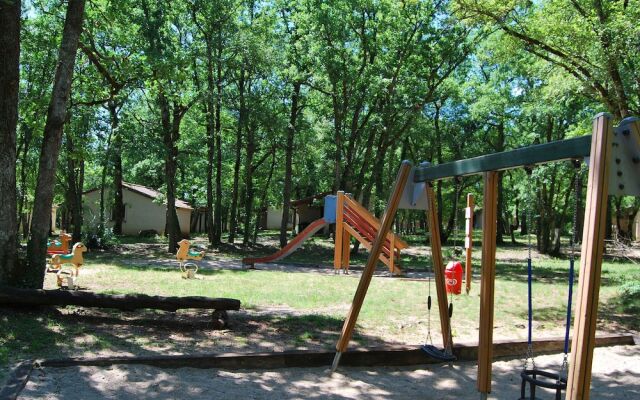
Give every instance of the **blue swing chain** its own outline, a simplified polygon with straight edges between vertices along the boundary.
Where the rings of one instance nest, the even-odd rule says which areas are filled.
[[[528,231],[527,236],[527,247],[528,251],[527,262],[528,304],[528,331],[527,352],[524,361],[523,370],[527,370],[530,359],[532,368],[535,369],[535,359],[533,351],[532,336],[533,315],[532,300],[532,245],[530,233]],[[526,209],[526,221],[530,232],[532,225],[533,223],[531,216],[532,201],[529,199]],[[528,195],[531,196],[532,190],[532,169],[527,167],[526,172],[528,176]]]

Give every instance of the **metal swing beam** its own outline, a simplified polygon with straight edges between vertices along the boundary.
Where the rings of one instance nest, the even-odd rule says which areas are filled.
[[[478,174],[491,171],[498,171],[559,161],[563,160],[580,159],[590,155],[590,149],[592,138],[590,134],[584,136],[525,147],[507,151],[431,166],[417,166],[414,176],[414,183],[440,180],[454,177]]]

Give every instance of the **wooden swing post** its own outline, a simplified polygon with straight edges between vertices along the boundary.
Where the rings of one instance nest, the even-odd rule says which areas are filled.
[[[478,391],[482,393],[482,398],[486,398],[487,394],[491,392],[491,383],[493,348],[494,291],[495,287],[495,274],[497,217],[498,171],[484,172],[483,219],[483,228],[481,274],[479,335],[478,348],[478,376],[477,383]]]
[[[589,166],[588,184],[581,252],[578,294],[567,386],[567,399],[576,400],[589,399],[591,375],[597,318],[597,313],[606,222],[610,156],[612,148],[612,140],[613,132],[611,116],[607,114],[600,114],[594,119]]]
[[[377,263],[387,236],[391,228],[406,183],[411,169],[411,163],[408,161],[403,161],[399,169],[381,224],[371,248],[367,262],[363,271],[350,309],[345,320],[341,334],[336,346],[337,351],[332,366],[331,372],[334,372],[338,366],[341,354],[346,350],[351,339],[359,313],[363,303]],[[341,247],[337,243],[336,248]],[[341,207],[340,202],[337,207]]]
[[[431,184],[426,184],[427,204],[427,219],[430,236],[430,240],[434,275],[438,304],[439,313],[444,349],[448,349],[451,341],[450,328],[450,321],[448,312],[446,288],[445,283],[445,267],[442,256],[441,240],[438,222],[437,209],[434,192]]]

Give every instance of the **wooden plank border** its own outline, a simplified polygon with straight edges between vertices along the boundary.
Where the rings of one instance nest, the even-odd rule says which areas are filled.
[[[246,369],[286,368],[303,367],[323,367],[331,364],[334,353],[329,351],[287,351],[274,353],[216,353],[192,355],[144,356],[107,357],[86,357],[37,360],[38,365],[47,368],[58,368],[80,366],[107,366],[120,364],[147,365],[163,368],[175,368],[190,367],[197,368]],[[441,363],[442,361],[429,358],[418,346],[392,346],[388,347],[356,348],[346,351],[343,355],[341,364],[355,367],[424,365]],[[500,340],[493,343],[496,357],[512,358],[519,357],[526,351],[527,345],[526,340],[513,341],[507,340]],[[555,337],[533,341],[539,354],[552,354],[561,352],[564,344],[564,337]],[[633,335],[604,335],[596,337],[597,346],[601,347],[636,344]],[[477,359],[478,348],[477,343],[459,343],[453,346],[453,351],[459,361],[473,361]]]

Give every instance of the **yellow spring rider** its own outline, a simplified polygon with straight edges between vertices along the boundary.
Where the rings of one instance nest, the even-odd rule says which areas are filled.
[[[205,251],[194,251],[189,248],[191,244],[188,240],[184,239],[178,242],[179,248],[176,254],[176,258],[180,265],[181,270],[183,274],[183,278],[188,279],[194,279],[198,268],[197,264],[193,262],[189,262],[189,260],[198,261],[202,260],[205,254]]]

